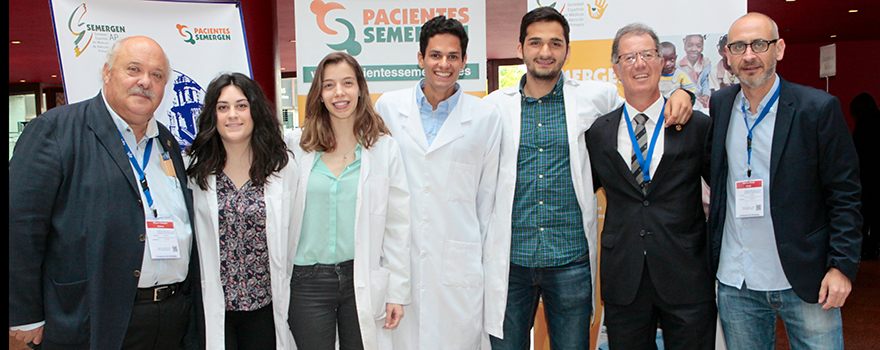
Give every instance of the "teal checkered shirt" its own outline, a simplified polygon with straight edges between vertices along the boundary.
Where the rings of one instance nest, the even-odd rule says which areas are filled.
[[[525,74],[520,83],[522,114],[522,128],[517,163],[517,175],[512,218],[511,263],[527,267],[552,267],[566,265],[589,251],[584,231],[581,211],[574,190],[571,171],[569,146],[567,134],[562,75],[551,93],[540,98],[526,97],[522,90],[526,80]]]

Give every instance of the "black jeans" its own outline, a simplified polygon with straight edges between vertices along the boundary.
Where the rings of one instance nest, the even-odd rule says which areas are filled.
[[[276,349],[275,326],[273,312],[273,303],[269,304],[259,309],[251,311],[232,311],[226,310],[225,315],[225,349],[230,350],[265,349]]]
[[[356,307],[353,280],[353,260],[333,265],[321,264],[306,266],[295,266],[291,284],[291,296],[288,321],[298,349],[303,350],[334,350],[338,325],[339,350],[357,350],[363,348]]]

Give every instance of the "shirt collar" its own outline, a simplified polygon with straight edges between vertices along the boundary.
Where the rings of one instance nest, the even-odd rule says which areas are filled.
[[[539,98],[535,98],[527,97],[523,90],[526,83],[527,77],[527,73],[525,73],[520,80],[519,87],[519,91],[521,96],[528,101],[538,100],[539,99],[546,98],[549,96],[555,97],[556,96],[561,96],[564,83],[564,73],[560,73],[559,79],[557,80],[556,84],[551,92],[546,95]]]
[[[449,111],[457,105],[457,101],[459,100],[462,93],[462,89],[460,88],[460,84],[456,82],[454,87],[455,91],[450,97],[442,101],[438,104],[437,110],[442,110]],[[426,84],[426,79],[422,78],[416,90],[416,99],[420,107],[429,106],[427,107],[433,110],[433,106],[428,102],[423,90]]]
[[[653,121],[655,126],[659,120],[659,117],[664,107],[664,98],[661,96],[651,105],[642,112],[633,107],[627,102],[625,103],[625,107],[631,121],[639,114],[641,113],[645,114],[648,118],[648,120]]]
[[[127,122],[118,115],[110,106],[102,91],[101,95],[105,105],[114,122],[118,131],[124,135],[133,135],[133,132]],[[158,128],[155,116],[148,121],[148,123],[144,138],[142,138],[140,142],[144,142],[149,139],[158,136]]]
[[[761,112],[765,107],[778,87],[780,83],[780,77],[774,73],[774,83],[762,99],[759,104],[756,110]],[[741,105],[748,112],[751,108],[750,103],[741,88],[738,94],[737,102],[734,107],[734,110],[742,110]],[[770,112],[767,114],[776,112],[776,107],[771,107]],[[778,105],[778,98],[774,104]],[[757,115],[752,115],[753,118],[757,118]]]

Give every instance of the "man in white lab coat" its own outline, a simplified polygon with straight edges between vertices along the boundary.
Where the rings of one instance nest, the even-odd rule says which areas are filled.
[[[495,106],[463,92],[457,81],[461,70],[466,64],[467,34],[460,21],[439,16],[423,24],[420,36],[419,66],[425,70],[425,77],[412,88],[386,93],[377,101],[376,109],[384,119],[401,149],[410,187],[412,214],[412,303],[404,307],[405,317],[393,333],[394,349],[480,349],[483,334],[484,280],[487,276],[484,271],[485,255],[499,255],[490,250],[507,250],[506,246],[486,246],[489,220],[493,210],[498,169],[501,129],[500,115]]]
[[[552,7],[540,7],[529,12],[522,18],[518,54],[528,70],[519,85],[495,91],[484,99],[497,105],[502,114],[503,132],[495,213],[491,222],[488,246],[502,246],[510,249],[487,251],[483,258],[488,265],[486,291],[487,296],[485,329],[491,337],[492,350],[527,350],[539,298],[543,300],[551,349],[588,349],[590,341],[591,316],[594,310],[598,236],[597,227],[597,200],[593,190],[590,161],[583,134],[597,118],[621,106],[623,102],[614,84],[594,81],[577,82],[562,74],[562,66],[570,55],[568,21]],[[667,106],[667,114],[672,118],[667,125],[684,122],[678,115],[689,116],[693,101],[686,92],[675,91]]]

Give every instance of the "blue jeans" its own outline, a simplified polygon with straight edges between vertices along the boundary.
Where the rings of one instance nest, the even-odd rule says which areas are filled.
[[[503,327],[503,340],[493,336],[490,340],[493,350],[528,350],[530,341],[530,331],[533,326],[539,300],[543,300],[544,308],[551,348],[565,350],[585,350],[589,349],[590,325],[592,309],[592,292],[589,254],[585,254],[572,263],[560,267],[538,268],[530,268],[511,264],[507,303]]]
[[[777,291],[758,291],[748,290],[744,284],[742,290],[719,283],[718,290],[718,309],[727,347],[730,350],[748,349],[749,350],[762,349],[775,350],[777,314],[783,320],[792,350],[802,349],[843,350],[842,320],[839,308],[821,310],[822,304],[814,304],[808,303],[799,298],[792,289]]]

